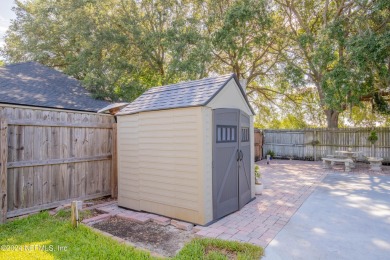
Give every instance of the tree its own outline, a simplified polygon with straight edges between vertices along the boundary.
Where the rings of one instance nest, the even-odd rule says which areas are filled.
[[[255,101],[257,95],[262,95],[266,97],[272,96],[273,90],[263,83],[267,78],[278,60],[279,49],[279,45],[278,37],[272,34],[274,29],[280,22],[272,16],[272,11],[265,0],[244,0],[228,1],[222,0],[216,1],[207,1],[203,6],[203,17],[207,17],[204,22],[206,30],[205,34],[210,36],[211,50],[213,58],[210,70],[222,74],[228,72],[232,72],[236,74],[239,79],[246,82],[248,95]]]
[[[17,0],[15,10],[17,15],[6,35],[6,45],[2,52],[9,62],[17,62],[34,60],[46,65],[59,69],[83,82],[86,87],[97,97],[114,101],[120,99],[130,101],[136,98],[148,87],[189,79],[203,77],[208,74],[205,65],[209,57],[203,36],[199,32],[196,14],[191,12],[191,2],[182,0],[179,5],[176,1],[130,0],[81,1],[77,0],[43,0],[23,2]]]
[[[154,0],[34,0],[30,1],[16,1],[16,17],[6,35],[6,44],[1,51],[9,63],[33,60],[58,69],[78,79],[97,97],[113,101],[120,100],[132,101],[149,87],[205,77],[211,74],[225,74],[233,71],[240,80],[246,80],[248,96],[265,120],[269,120],[269,125],[288,126],[322,126],[325,118],[329,127],[338,127],[340,114],[344,121],[347,110],[356,111],[368,107],[361,102],[370,102],[374,110],[386,114],[390,113],[388,101],[390,76],[390,54],[389,2],[385,0],[363,0],[359,1],[331,0],[209,0],[205,1],[175,0],[160,1]]]
[[[389,39],[387,22],[389,21],[388,4],[384,1],[346,1],[342,0],[334,1],[325,0],[319,1],[309,0],[305,1],[283,0],[276,0],[279,10],[286,18],[288,25],[280,34],[288,44],[283,53],[283,63],[279,66],[283,67],[285,76],[288,80],[305,85],[313,84],[318,92],[321,106],[326,116],[328,127],[338,127],[340,113],[350,106],[358,105],[365,98],[373,98],[375,93],[380,93],[379,89],[383,90],[389,80]],[[382,55],[376,56],[379,52],[370,53],[370,48],[366,48],[362,35],[369,35],[370,39],[375,41],[376,36],[381,38],[379,51]],[[367,73],[367,66],[373,69],[377,66],[381,67],[376,69],[371,73]],[[356,51],[360,51],[363,58],[355,57]],[[379,25],[372,21],[376,19],[382,21]],[[370,31],[377,31],[379,35],[369,34]]]

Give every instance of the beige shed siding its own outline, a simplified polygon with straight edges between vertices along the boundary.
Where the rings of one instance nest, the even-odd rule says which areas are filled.
[[[212,137],[213,122],[212,117],[212,109],[207,107],[202,107],[202,112],[203,120],[202,118],[203,138],[203,147],[202,151],[203,159],[203,176],[203,185],[200,189],[200,195],[202,195],[201,199],[204,204],[204,210],[205,224],[213,220],[213,204],[212,181],[212,146],[213,142]]]
[[[210,115],[204,113],[205,108],[200,107],[186,108],[145,112],[132,115],[118,116],[118,131],[119,181],[119,193],[118,204],[122,206],[155,213],[200,224],[204,224],[212,218],[206,220],[205,213],[205,203],[210,200],[205,199],[206,180],[204,176],[206,167],[210,167],[208,171],[211,179],[211,165],[207,166],[203,161],[204,145],[203,134],[204,118]]]
[[[213,108],[211,109],[222,108],[234,108],[239,109],[243,111],[249,115],[253,114],[252,113],[249,107],[241,93],[241,92],[236,83],[234,79],[231,79],[223,89],[209,102],[207,106]]]
[[[133,156],[138,152],[138,137],[139,133],[138,131],[139,117],[137,113],[136,115],[124,117],[118,117],[117,121],[118,125],[117,129],[118,151],[118,190],[119,188],[118,197],[118,203],[119,205],[137,210],[140,210],[139,187],[140,182],[139,177],[139,162],[137,156]]]

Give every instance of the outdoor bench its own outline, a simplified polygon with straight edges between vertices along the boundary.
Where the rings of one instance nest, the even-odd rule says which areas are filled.
[[[335,162],[340,162],[344,163],[345,167],[345,172],[350,172],[351,170],[351,165],[353,164],[353,160],[351,159],[345,158],[322,158],[323,164],[323,168],[328,169],[332,169],[332,164],[337,163]]]

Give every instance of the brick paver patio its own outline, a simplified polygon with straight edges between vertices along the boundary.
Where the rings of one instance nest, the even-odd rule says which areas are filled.
[[[255,200],[246,205],[243,209],[228,216],[207,227],[202,227],[196,226],[193,230],[199,230],[196,234],[200,236],[217,238],[247,242],[265,247],[287,223],[291,217],[323,179],[326,175],[326,171],[322,169],[321,162],[298,161],[278,160],[272,160],[269,166],[264,160],[259,162],[265,188],[262,195],[258,195]]]
[[[96,209],[105,214],[84,221],[85,224],[91,224],[95,222],[100,221],[104,218],[115,216],[143,223],[152,221],[165,226],[170,224],[180,229],[187,230],[192,230],[197,235],[203,237],[208,237],[247,242],[266,247],[272,240],[283,228],[294,214],[316,188],[320,184],[327,174],[363,174],[374,175],[390,174],[390,166],[382,166],[383,171],[379,173],[370,171],[368,164],[358,163],[355,169],[348,173],[344,173],[342,165],[336,165],[332,170],[326,170],[322,168],[322,163],[320,162],[289,160],[272,160],[269,166],[264,160],[257,163],[260,167],[262,178],[265,188],[262,195],[257,195],[255,200],[249,203],[242,209],[223,218],[207,227],[197,226],[193,227],[193,224],[174,220],[158,215],[134,211],[118,207],[116,203],[108,205],[103,205]]]

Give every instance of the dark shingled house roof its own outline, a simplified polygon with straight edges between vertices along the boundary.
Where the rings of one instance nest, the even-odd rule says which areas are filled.
[[[116,115],[124,115],[142,112],[178,108],[198,106],[206,106],[225,86],[231,79],[234,79],[239,87],[241,92],[253,114],[254,113],[238,80],[234,73],[220,76],[185,82],[169,85],[151,88],[127,106],[120,110]]]
[[[94,99],[89,92],[82,87],[79,81],[68,76],[54,69],[47,67],[35,62],[28,62],[16,64],[8,65],[0,68],[0,103],[40,107],[55,108],[71,110],[86,111],[95,112],[111,103]]]

